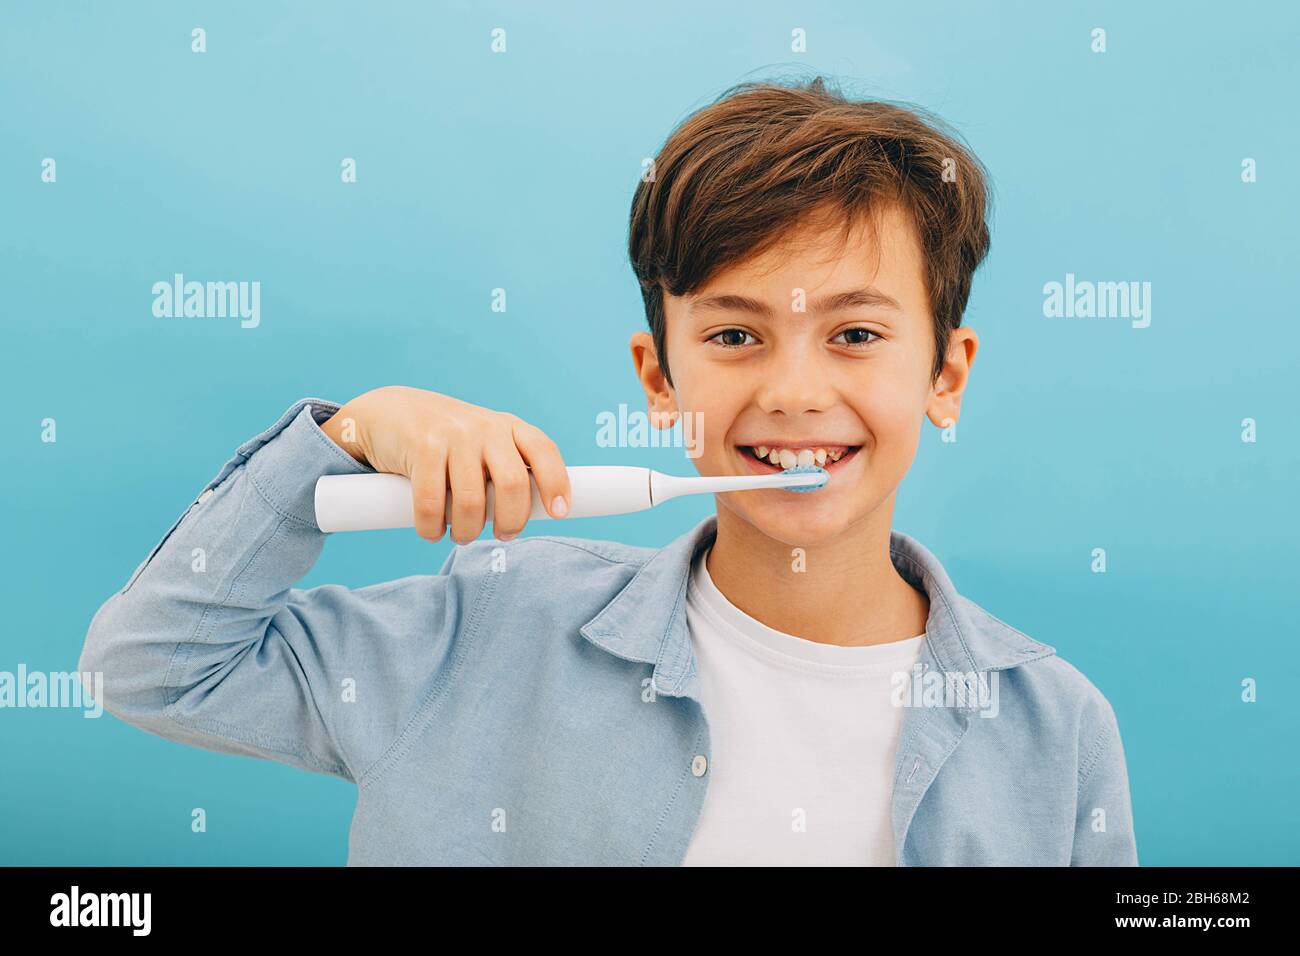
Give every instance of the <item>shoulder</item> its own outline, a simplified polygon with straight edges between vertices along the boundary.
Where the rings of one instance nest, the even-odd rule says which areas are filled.
[[[1077,667],[1059,653],[1055,646],[1037,640],[999,618],[968,598],[959,596],[959,604],[988,658],[998,660],[991,668],[999,672],[999,680],[1018,696],[1028,716],[1046,725],[1054,725],[1062,731],[1072,729],[1085,749],[1115,726],[1115,716],[1111,704],[1100,688]]]

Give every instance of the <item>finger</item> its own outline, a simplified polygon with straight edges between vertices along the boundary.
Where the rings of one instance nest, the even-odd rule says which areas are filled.
[[[493,533],[503,541],[519,535],[529,519],[532,507],[532,485],[527,468],[514,442],[511,429],[506,428],[501,434],[493,438],[484,450],[484,460],[488,468],[493,486]]]
[[[453,445],[448,452],[448,470],[451,492],[450,517],[452,539],[459,544],[465,544],[476,539],[482,531],[485,523],[486,477],[481,447],[475,443],[467,442]]]
[[[444,449],[431,447],[423,452],[413,466],[410,477],[412,492],[414,525],[420,536],[432,542],[440,541],[445,532],[445,507],[447,486],[446,453]]]
[[[556,518],[562,517],[571,510],[572,503],[570,478],[558,446],[540,429],[519,419],[513,426],[515,443],[523,459],[531,468],[533,479],[536,483],[549,514]]]

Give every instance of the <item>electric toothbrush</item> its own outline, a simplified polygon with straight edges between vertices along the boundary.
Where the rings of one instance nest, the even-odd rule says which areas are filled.
[[[572,498],[566,518],[604,516],[638,512],[683,495],[777,488],[795,492],[815,491],[827,483],[830,473],[818,466],[795,466],[782,472],[763,475],[677,477],[639,466],[568,466]],[[314,499],[317,525],[323,533],[414,527],[411,481],[406,476],[384,473],[322,476],[316,483]],[[530,521],[551,518],[533,481]],[[485,524],[492,522],[494,489],[489,479],[486,490]],[[448,492],[445,509],[450,514],[452,493]]]

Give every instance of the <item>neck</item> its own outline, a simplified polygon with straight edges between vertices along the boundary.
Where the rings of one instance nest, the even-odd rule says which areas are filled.
[[[929,611],[928,598],[903,579],[894,566],[889,554],[893,504],[892,495],[880,508],[832,540],[803,548],[803,556],[795,556],[793,546],[765,535],[728,508],[718,507],[717,536],[708,556],[707,569],[716,587],[734,606],[769,627],[810,641],[845,646],[881,644],[907,639],[924,633]]]

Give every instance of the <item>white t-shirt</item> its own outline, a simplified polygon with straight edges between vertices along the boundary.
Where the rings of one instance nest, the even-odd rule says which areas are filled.
[[[806,640],[770,628],[733,606],[711,581],[705,562],[707,551],[697,556],[688,585],[687,616],[711,743],[706,799],[682,865],[894,865],[894,844],[889,812],[898,733],[903,711],[890,702],[891,674],[911,670],[926,635],[879,645],[845,647]]]

